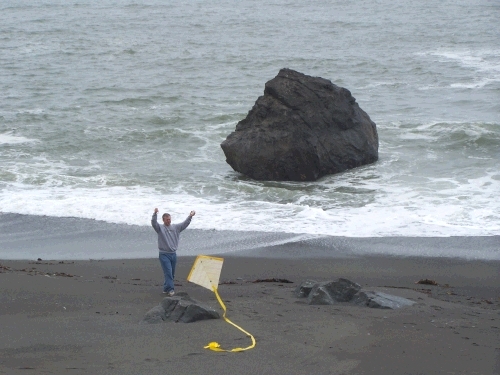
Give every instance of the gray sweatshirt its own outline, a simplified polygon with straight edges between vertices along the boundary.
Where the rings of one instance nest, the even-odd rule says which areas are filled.
[[[151,224],[154,229],[158,235],[158,247],[160,253],[173,253],[177,251],[179,240],[180,232],[187,228],[191,221],[192,217],[188,216],[184,222],[176,224],[172,224],[168,227],[163,224],[159,224],[157,221],[157,215],[158,214],[154,213],[151,220]]]

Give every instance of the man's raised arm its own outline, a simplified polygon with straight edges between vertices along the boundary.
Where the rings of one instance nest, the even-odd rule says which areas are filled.
[[[184,222],[182,222],[179,226],[179,231],[182,231],[188,227],[191,222],[192,217],[195,215],[195,211],[191,211],[189,215]]]
[[[157,233],[159,233],[160,229],[160,227],[157,221],[157,218],[158,208],[155,208],[154,213],[152,216],[151,223],[152,226]]]

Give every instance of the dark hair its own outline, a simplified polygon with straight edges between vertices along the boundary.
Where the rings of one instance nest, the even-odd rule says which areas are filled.
[[[162,216],[162,219],[168,216],[168,217],[172,216],[168,213],[164,213]]]

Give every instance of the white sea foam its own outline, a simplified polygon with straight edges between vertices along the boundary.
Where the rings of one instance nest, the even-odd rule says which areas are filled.
[[[0,134],[0,144],[17,144],[33,142],[37,142],[37,140],[35,139],[31,139],[21,136],[15,136],[10,133],[3,133],[5,134]]]
[[[17,113],[24,114],[32,114],[37,115],[45,113],[45,110],[42,108],[36,108],[32,109],[27,109],[21,110]]]
[[[389,81],[383,81],[379,82],[375,81],[368,84],[364,86],[359,87],[358,90],[368,90],[376,88],[385,86],[392,87],[397,87],[405,85],[409,85],[408,84],[407,82]]]
[[[500,50],[472,50],[470,49],[454,50],[447,49],[449,50],[441,50],[416,53],[416,55],[425,56],[433,56],[438,57],[438,62],[454,61],[463,66],[472,68],[483,71],[500,72],[500,66],[497,61],[500,56]]]
[[[472,72],[465,82],[458,82],[450,83],[449,87],[454,88],[477,89],[483,88],[486,86],[500,82],[500,50],[468,50],[442,50],[419,53],[415,55],[424,56],[431,56],[437,58],[437,63],[456,63],[459,67],[471,70]],[[442,83],[438,85],[427,85],[419,88],[420,90],[441,89],[444,87]]]
[[[393,129],[397,130],[397,135],[400,139],[411,140],[436,140],[440,138],[450,138],[451,135],[460,133],[464,133],[472,140],[476,140],[482,137],[489,136],[497,138],[498,137],[496,128],[498,125],[494,123],[482,122],[484,123],[474,123],[459,121],[442,120],[440,121],[437,120],[414,125],[398,122],[393,122],[385,126],[389,129]]]
[[[96,219],[114,223],[123,223],[139,225],[148,225],[153,208],[158,207],[161,212],[168,212],[177,220],[181,220],[193,209],[198,212],[192,228],[246,231],[279,232],[318,235],[336,235],[352,237],[405,236],[500,235],[500,206],[493,198],[500,188],[500,181],[494,179],[493,175],[472,181],[454,188],[470,200],[477,200],[477,205],[472,204],[462,205],[459,198],[451,199],[445,196],[439,198],[432,194],[394,188],[399,200],[394,201],[390,192],[379,197],[376,202],[360,207],[339,207],[328,209],[295,203],[282,204],[258,201],[230,201],[219,203],[185,194],[164,195],[151,188],[137,187],[126,188],[121,187],[90,189],[56,187],[47,189],[20,188],[4,190],[0,193],[0,212],[6,212],[63,217],[75,217]],[[490,191],[486,194],[478,195],[478,189]]]
[[[228,122],[217,124],[207,126],[206,129],[210,131],[214,131],[223,130],[225,131],[229,129],[234,129],[237,123],[237,121],[231,121],[229,122]]]
[[[490,84],[500,81],[500,77],[499,75],[498,79],[488,78],[482,79],[480,80],[467,83],[454,83],[449,86],[452,88],[462,88],[471,89],[482,88]]]

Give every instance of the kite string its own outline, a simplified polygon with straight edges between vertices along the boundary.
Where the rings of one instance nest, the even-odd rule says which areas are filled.
[[[245,348],[235,348],[228,350],[221,349],[219,344],[215,342],[212,342],[208,345],[204,347],[215,351],[238,352],[250,349],[255,347],[256,343],[255,338],[248,332],[242,328],[235,324],[226,317],[226,307],[219,295],[217,288],[213,285],[213,290],[216,296],[216,297],[224,311],[223,316],[224,320],[230,324],[237,328],[251,338],[252,344]]]

